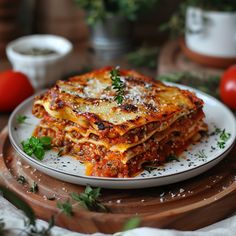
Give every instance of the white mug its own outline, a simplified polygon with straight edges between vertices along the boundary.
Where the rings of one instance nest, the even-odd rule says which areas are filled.
[[[200,54],[209,56],[227,58],[236,58],[236,12],[225,12],[209,11],[205,11],[199,8],[192,7],[188,7],[186,15],[186,28],[185,39],[187,47],[191,50]]]

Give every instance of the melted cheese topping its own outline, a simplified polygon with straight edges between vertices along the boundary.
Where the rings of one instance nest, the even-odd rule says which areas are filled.
[[[82,135],[86,137],[91,133],[99,134],[100,131],[96,123],[99,122],[105,122],[109,128],[110,132],[116,132],[122,135],[134,128],[140,127],[150,122],[157,121],[165,122],[171,119],[174,120],[193,111],[202,106],[203,102],[192,93],[187,91],[181,90],[175,87],[167,86],[159,82],[156,82],[144,76],[132,71],[121,71],[121,79],[125,85],[125,89],[124,100],[121,106],[115,102],[116,91],[112,87],[112,82],[109,73],[112,68],[105,68],[105,69],[88,73],[84,75],[74,77],[67,81],[58,81],[55,87],[49,90],[45,95],[40,97],[35,101],[34,106],[39,105],[43,107],[50,116],[57,118],[73,121],[84,129]],[[125,150],[126,148],[121,146],[113,150]]]

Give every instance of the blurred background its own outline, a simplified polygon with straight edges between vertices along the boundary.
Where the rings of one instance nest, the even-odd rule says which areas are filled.
[[[83,73],[87,71],[109,65],[118,65],[124,68],[137,70],[156,79],[186,84],[199,89],[223,100],[226,104],[235,109],[236,105],[226,100],[232,100],[231,92],[225,91],[224,87],[220,93],[220,82],[225,70],[236,63],[236,0],[148,0],[25,0],[0,0],[0,69],[3,73],[7,69],[24,72],[35,91],[49,86],[59,79],[65,79],[71,76]],[[40,39],[40,48],[22,40],[22,50],[15,50],[14,42],[9,46],[10,42],[23,36],[36,35],[46,34],[60,36],[72,43],[73,48],[60,58],[60,64],[56,64],[50,70],[41,66],[39,72],[39,66],[33,63],[39,55],[34,53],[41,53],[46,62],[52,48],[47,48],[47,42]],[[1,97],[1,92],[6,90],[2,83],[0,74],[0,112],[10,112],[22,99],[13,98],[18,101],[7,109],[1,107],[1,99],[5,104],[5,100]],[[45,63],[44,67],[54,63],[50,58],[50,63]],[[232,93],[235,94],[236,86],[236,82]],[[19,85],[15,91],[22,90]],[[7,79],[9,83],[13,83],[12,79]],[[53,76],[53,71],[58,73]]]

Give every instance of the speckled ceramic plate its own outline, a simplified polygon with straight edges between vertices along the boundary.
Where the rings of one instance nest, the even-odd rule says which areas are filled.
[[[69,156],[65,156],[59,157],[55,151],[47,151],[43,160],[41,161],[29,156],[23,152],[21,142],[31,136],[33,131],[39,120],[32,115],[31,112],[33,96],[18,106],[12,114],[9,120],[9,135],[12,145],[21,156],[26,161],[35,168],[51,176],[61,180],[77,184],[84,185],[98,186],[105,188],[110,188],[125,189],[150,187],[164,185],[182,181],[200,174],[206,171],[215,165],[224,158],[233,146],[236,135],[236,123],[235,118],[231,111],[220,102],[211,96],[189,87],[175,84],[171,84],[184,89],[188,89],[196,92],[197,96],[203,99],[205,103],[204,110],[206,116],[205,120],[209,127],[208,136],[204,137],[200,143],[191,146],[182,154],[178,160],[174,160],[164,165],[157,168],[150,168],[144,171],[139,175],[133,178],[107,178],[86,176],[83,164]],[[26,115],[28,118],[24,124],[17,124],[16,119],[17,115]],[[222,143],[221,134],[223,130],[230,135],[227,141]],[[221,132],[216,132],[217,130],[221,130]]]

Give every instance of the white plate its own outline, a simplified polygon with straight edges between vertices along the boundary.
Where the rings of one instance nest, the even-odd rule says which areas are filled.
[[[236,135],[236,123],[235,118],[231,111],[216,99],[204,93],[189,87],[175,84],[171,84],[181,88],[191,90],[196,92],[197,96],[203,99],[205,103],[204,110],[206,116],[205,120],[209,127],[209,137],[203,138],[201,142],[195,145],[191,145],[179,158],[179,162],[173,161],[150,172],[146,170],[139,175],[133,178],[107,178],[86,176],[83,164],[69,156],[57,157],[57,153],[54,151],[47,151],[43,161],[40,161],[29,156],[23,152],[21,142],[31,136],[33,131],[40,120],[32,115],[31,111],[32,107],[33,97],[28,99],[18,106],[12,114],[9,120],[9,135],[12,145],[25,161],[35,168],[51,176],[61,180],[77,184],[83,185],[100,186],[98,187],[108,188],[125,189],[150,187],[164,185],[182,181],[200,174],[206,171],[215,165],[224,158],[233,146]],[[216,127],[229,133],[230,133],[230,137],[225,144],[225,148],[219,148],[217,144],[219,140],[219,134],[211,134],[215,131]],[[26,115],[28,118],[25,124],[17,124],[16,119],[17,115]],[[201,155],[202,151],[205,156]]]

